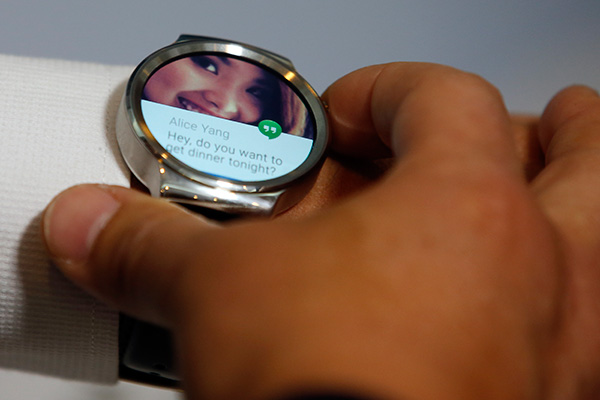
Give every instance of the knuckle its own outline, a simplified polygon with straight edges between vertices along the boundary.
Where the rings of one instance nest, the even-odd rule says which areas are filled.
[[[137,266],[143,258],[148,230],[132,224],[124,225],[117,220],[107,227],[100,237],[92,254],[92,260],[98,267],[93,270],[101,276],[96,276],[96,281],[103,284],[102,292],[110,293],[116,303],[122,303],[133,291]]]
[[[165,292],[169,291],[175,283],[178,271],[182,268],[181,260],[172,254],[177,252],[170,243],[166,231],[177,224],[177,219],[182,217],[167,210],[158,213],[150,206],[146,212],[125,207],[100,236],[92,255],[92,262],[97,266],[93,269],[97,275],[94,280],[102,285],[101,292],[109,295],[110,299],[121,307],[127,307],[136,303],[143,299],[160,301]]]
[[[492,99],[496,101],[502,102],[502,96],[498,89],[488,81],[479,75],[469,72],[443,66],[433,66],[432,73],[426,75],[422,84],[433,88],[439,92],[444,92],[452,96],[453,101],[462,101],[466,100],[471,101],[475,98],[486,99]]]
[[[485,182],[474,185],[471,189],[466,191],[467,200],[457,207],[461,212],[461,216],[475,234],[495,240],[512,236],[516,225],[520,223],[527,213],[525,209],[527,202],[523,192],[522,185],[515,183],[513,179],[501,175],[492,177],[488,176]]]
[[[596,92],[589,88],[581,86],[572,86],[558,93],[547,106],[542,118],[541,142],[544,147],[548,150],[551,141],[565,146],[567,140],[569,145],[563,147],[568,149],[584,142],[598,147],[597,131],[600,124],[600,98]],[[591,143],[586,142],[591,140]]]
[[[558,93],[551,101],[545,111],[545,115],[550,114],[559,121],[568,121],[576,117],[583,115],[597,115],[600,107],[600,98],[596,92],[590,88],[583,86],[571,86]]]

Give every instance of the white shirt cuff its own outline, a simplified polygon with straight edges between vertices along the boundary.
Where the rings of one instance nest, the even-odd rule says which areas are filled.
[[[0,367],[15,369],[92,382],[114,382],[118,376],[118,314],[72,285],[48,262],[39,230],[41,213],[47,203],[60,191],[72,185],[87,182],[129,185],[129,174],[119,155],[114,130],[115,113],[124,89],[124,84],[132,68],[77,62],[0,55],[0,131],[1,145],[0,168],[1,175],[0,210]]]

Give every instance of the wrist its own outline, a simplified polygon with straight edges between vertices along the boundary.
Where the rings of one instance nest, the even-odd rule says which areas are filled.
[[[369,335],[362,335],[348,327],[339,331],[344,334],[327,335],[323,328],[311,338],[309,333],[296,329],[296,336],[300,340],[287,344],[271,342],[272,348],[266,353],[260,353],[262,345],[245,354],[244,360],[225,365],[224,361],[231,361],[231,354],[221,357],[220,363],[212,364],[210,374],[203,374],[208,385],[202,385],[202,393],[206,395],[209,388],[210,398],[293,399],[311,398],[325,393],[333,398],[398,399],[443,399],[447,400],[490,399],[533,399],[540,387],[530,360],[522,356],[526,351],[503,351],[493,345],[470,347],[476,340],[469,336],[461,348],[446,346],[452,339],[430,343],[414,340],[410,343],[402,340],[403,333],[371,331]],[[192,373],[196,378],[202,374]],[[197,357],[187,357],[193,361]]]

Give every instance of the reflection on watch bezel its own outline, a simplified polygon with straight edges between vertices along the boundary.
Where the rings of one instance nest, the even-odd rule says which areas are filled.
[[[179,41],[155,52],[146,58],[134,71],[127,85],[125,95],[125,112],[136,137],[155,158],[166,167],[191,180],[210,187],[223,187],[230,191],[255,193],[278,190],[309,173],[322,162],[328,139],[326,114],[320,99],[314,90],[284,59],[266,51],[249,45],[212,38],[203,38],[199,40],[189,40]],[[276,74],[289,85],[304,103],[314,123],[314,135],[312,149],[304,162],[291,172],[283,176],[272,179],[259,181],[242,181],[214,176],[194,169],[172,155],[158,142],[149,129],[142,114],[141,102],[145,85],[153,73],[168,63],[187,56],[200,53],[220,54],[244,60],[267,69]]]

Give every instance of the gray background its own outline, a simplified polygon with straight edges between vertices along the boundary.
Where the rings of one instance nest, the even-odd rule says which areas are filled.
[[[425,61],[447,64],[480,74],[501,89],[510,110],[539,113],[553,93],[571,83],[584,83],[600,89],[600,0],[506,0],[500,1],[468,0],[361,1],[345,0],[250,1],[134,0],[0,0],[0,53],[4,53],[116,64],[134,65],[152,51],[174,40],[179,33],[192,33],[244,41],[282,54],[293,60],[298,70],[321,92],[337,78],[350,71],[370,64],[394,61]],[[0,370],[0,391],[2,399],[175,399],[180,397],[170,392],[126,384],[110,387],[76,383]]]

